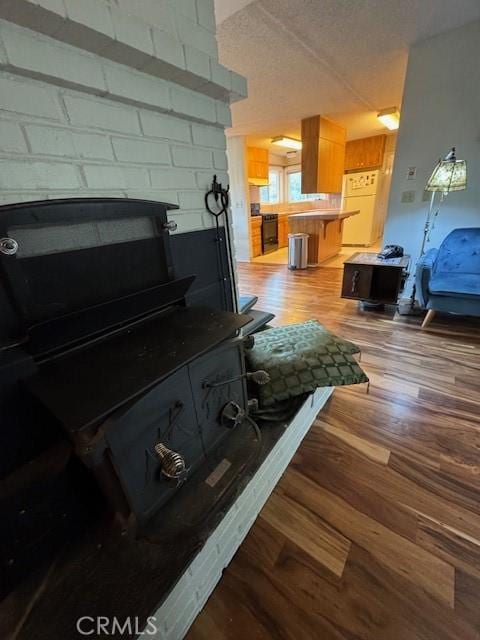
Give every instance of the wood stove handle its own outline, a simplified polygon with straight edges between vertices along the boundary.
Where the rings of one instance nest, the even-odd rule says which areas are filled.
[[[181,454],[166,447],[162,442],[157,442],[154,447],[155,454],[159,461],[160,461],[162,474],[169,479],[177,480],[180,483],[185,481],[188,471],[186,467],[185,460]]]

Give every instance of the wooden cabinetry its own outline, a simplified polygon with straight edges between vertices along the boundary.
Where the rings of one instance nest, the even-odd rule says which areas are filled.
[[[252,257],[256,257],[262,255],[262,216],[255,216],[250,219],[251,229],[251,239]]]
[[[318,115],[302,120],[302,193],[340,193],[342,189],[342,182],[344,170],[345,148],[346,133],[344,127]]]
[[[280,214],[278,218],[278,247],[280,248],[288,246],[288,235],[289,231],[288,222],[288,214]]]
[[[345,154],[345,161],[344,170],[346,171],[366,169],[370,169],[380,167],[383,163],[386,139],[386,135],[379,135],[362,139],[350,141],[346,143]]]
[[[247,147],[247,161],[248,183],[258,186],[264,186],[268,185],[269,179],[269,153],[267,149],[252,147]]]

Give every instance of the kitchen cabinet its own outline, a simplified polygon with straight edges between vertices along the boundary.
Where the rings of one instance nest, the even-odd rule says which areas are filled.
[[[269,154],[268,149],[265,149],[253,147],[247,147],[247,162],[248,182],[253,185],[260,186],[264,186],[268,185],[269,179]]]
[[[319,115],[302,120],[302,193],[340,193],[342,189],[342,182],[344,170],[346,133],[344,127]]]
[[[278,219],[278,247],[281,248],[288,246],[288,235],[289,231],[288,222],[288,214],[279,214]]]
[[[350,141],[346,143],[345,154],[345,158],[344,171],[354,171],[375,168],[382,166],[385,152],[386,134]]]
[[[255,216],[250,219],[251,231],[251,242],[252,256],[253,258],[262,255],[262,216]]]

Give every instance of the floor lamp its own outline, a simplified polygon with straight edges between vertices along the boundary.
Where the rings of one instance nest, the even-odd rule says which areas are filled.
[[[434,227],[436,218],[445,199],[450,192],[464,190],[467,185],[467,178],[466,161],[457,159],[455,153],[455,148],[454,146],[446,156],[438,161],[425,187],[425,191],[431,192],[430,204],[423,232],[423,238],[419,258],[420,259],[425,252],[425,245],[429,240],[430,234]],[[412,293],[410,307],[412,312],[415,308],[416,286],[414,282]],[[440,191],[441,196],[435,207],[435,194]]]

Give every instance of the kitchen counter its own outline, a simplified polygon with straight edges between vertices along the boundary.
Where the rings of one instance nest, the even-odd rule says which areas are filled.
[[[340,210],[337,206],[336,208],[315,209],[297,210],[284,210],[279,212],[279,213],[292,215],[308,213],[316,213],[333,212],[337,212]]]
[[[360,213],[359,210],[352,210],[342,211],[338,209],[329,209],[294,213],[288,216],[289,233],[306,233],[309,235],[308,248],[308,265],[315,266],[337,255],[341,250],[342,244],[343,224],[343,220],[352,216]]]
[[[281,216],[302,215],[306,213],[326,213],[339,212],[338,207],[333,209],[324,209],[322,210],[314,209],[302,211],[278,210],[270,211],[262,211],[257,215],[260,216],[271,215],[272,213]],[[251,217],[256,217],[255,215]]]
[[[359,214],[361,212],[358,210],[354,210],[340,211],[337,209],[333,209],[331,210],[323,210],[309,211],[294,213],[292,213],[288,216],[297,219],[305,219],[332,220],[342,220],[351,216]]]
[[[252,218],[257,218],[261,219],[262,216],[265,216],[274,214],[280,216],[289,215],[290,212],[280,212],[274,211],[272,212],[259,212],[261,213],[255,215],[251,215]]]

